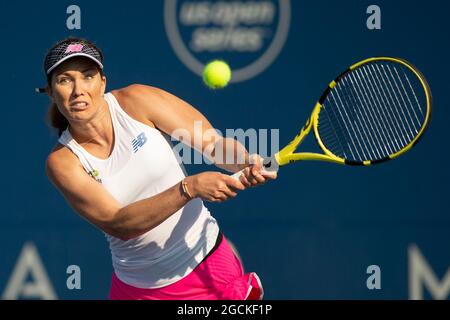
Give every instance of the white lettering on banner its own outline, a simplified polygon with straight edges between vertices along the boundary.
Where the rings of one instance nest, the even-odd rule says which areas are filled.
[[[201,76],[206,62],[195,55],[206,53],[224,54],[234,53],[238,55],[251,52],[255,57],[250,57],[247,65],[240,67],[233,68],[231,82],[238,82],[250,79],[258,75],[271,65],[281,51],[287,38],[290,26],[291,13],[290,0],[252,1],[195,1],[165,0],[164,11],[165,29],[171,45],[179,59],[194,73]]]
[[[238,1],[228,2],[221,1],[213,3],[205,1],[195,2],[192,1],[183,3],[180,14],[180,20],[182,24],[190,26],[194,25],[205,25],[212,24],[224,26],[235,26],[241,24],[271,24],[275,17],[275,9],[274,4],[270,1],[258,1],[242,2]]]
[[[225,51],[248,52],[255,52],[261,49],[263,45],[263,38],[266,33],[265,30],[258,28],[238,28],[232,29],[210,28],[198,28],[193,32],[193,36],[190,45],[191,49],[196,52],[208,51],[209,52]]]
[[[38,253],[38,251],[33,243],[27,242],[23,247],[21,252],[5,290],[2,296],[2,299],[11,300],[22,298],[38,298],[46,300],[58,299],[52,286]],[[27,277],[30,273],[34,282],[27,282]]]
[[[448,298],[450,291],[450,266],[440,283],[433,270],[424,257],[416,245],[413,244],[408,247],[409,285],[409,298],[412,300],[420,300],[424,299],[423,287],[426,287],[433,299],[442,300]]]

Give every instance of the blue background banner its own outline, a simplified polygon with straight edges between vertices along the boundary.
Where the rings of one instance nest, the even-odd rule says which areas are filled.
[[[107,299],[112,269],[108,244],[103,234],[77,215],[48,180],[45,173],[45,161],[58,136],[44,122],[49,100],[45,95],[37,95],[33,88],[45,85],[42,63],[47,49],[57,41],[70,35],[85,37],[95,42],[104,52],[108,91],[135,83],[140,83],[163,88],[195,106],[222,132],[229,128],[279,129],[279,146],[288,143],[308,118],[316,101],[329,82],[353,63],[372,56],[402,57],[417,66],[427,78],[433,94],[433,119],[421,142],[405,156],[378,166],[360,168],[324,163],[305,162],[283,168],[276,181],[243,192],[233,200],[219,204],[205,203],[240,254],[246,270],[257,272],[262,279],[267,299],[448,299],[450,294],[450,222],[449,171],[446,162],[449,157],[449,102],[445,97],[449,92],[450,55],[448,15],[450,4],[443,1],[378,1],[381,29],[370,30],[367,24],[373,17],[369,1],[174,1],[129,1],[122,3],[99,1],[43,1],[28,3],[1,1],[0,6],[2,112],[4,121],[1,126],[3,179],[1,188],[0,241],[0,297],[7,299],[37,298],[80,299]],[[215,58],[225,58],[236,71],[253,65],[239,74],[243,78],[218,91],[207,89],[195,67]],[[69,290],[67,267],[77,265],[81,271],[81,288]],[[367,267],[379,266],[381,289],[369,289]],[[189,175],[217,168],[204,165],[186,165]],[[76,22],[76,12],[66,10],[75,3],[80,11],[80,29],[70,29]],[[209,16],[197,6],[208,3]]]

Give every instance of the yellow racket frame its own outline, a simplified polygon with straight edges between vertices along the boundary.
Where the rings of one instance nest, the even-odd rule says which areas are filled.
[[[323,161],[351,165],[362,165],[367,166],[389,160],[393,159],[405,153],[415,145],[423,134],[430,121],[432,100],[431,91],[426,80],[419,70],[405,60],[399,58],[385,57],[375,57],[363,60],[353,65],[346,71],[330,83],[328,87],[317,104],[315,106],[310,118],[296,137],[287,145],[277,153],[273,157],[279,166],[283,166],[290,163],[300,161]],[[399,63],[403,65],[413,72],[417,77],[422,85],[426,96],[426,112],[423,124],[417,135],[412,141],[399,151],[382,159],[374,161],[363,161],[359,162],[346,160],[333,154],[324,144],[321,139],[318,130],[319,116],[323,103],[324,99],[330,90],[333,89],[344,75],[363,65],[370,63],[375,61],[389,61]],[[314,127],[314,134],[318,143],[324,154],[305,152],[294,152],[311,130]]]

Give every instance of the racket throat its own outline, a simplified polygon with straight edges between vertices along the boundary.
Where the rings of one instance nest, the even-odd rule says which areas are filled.
[[[342,159],[337,157],[333,157],[329,155],[315,153],[303,152],[301,153],[296,153],[292,155],[287,158],[287,162],[286,164],[294,162],[303,161],[323,161],[333,163],[343,164],[346,162]]]

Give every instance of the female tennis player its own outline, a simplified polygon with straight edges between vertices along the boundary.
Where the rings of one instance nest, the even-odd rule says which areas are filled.
[[[249,156],[243,146],[233,139],[233,144],[226,143],[228,139],[217,136],[202,137],[200,146],[194,146],[194,121],[201,121],[203,132],[213,127],[199,111],[175,96],[160,89],[144,85],[133,85],[105,93],[106,81],[103,71],[103,54],[91,41],[77,38],[67,38],[52,46],[45,58],[44,67],[47,78],[47,86],[39,91],[48,93],[52,103],[49,112],[50,124],[59,131],[59,141],[46,160],[47,176],[78,214],[104,232],[109,242],[114,270],[109,299],[262,299],[263,289],[256,273],[246,273],[221,232],[217,222],[204,205],[203,200],[217,202],[228,200],[247,187],[263,184],[267,179],[276,179],[276,174],[263,171],[260,156]],[[171,145],[170,136],[176,129],[186,129],[190,134],[192,140],[184,142],[211,156],[217,167],[233,172],[246,168],[239,181],[219,172],[206,172],[187,177]],[[247,160],[244,164],[227,164],[214,158],[218,154],[225,154],[231,151]]]

